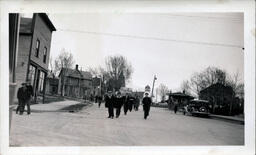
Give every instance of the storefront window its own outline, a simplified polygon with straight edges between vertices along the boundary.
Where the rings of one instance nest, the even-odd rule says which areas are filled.
[[[40,73],[39,80],[39,87],[38,88],[40,93],[44,92],[43,91],[44,83],[45,73],[41,71]]]
[[[28,80],[29,78],[31,80],[31,84],[34,88],[34,84],[35,72],[36,68],[34,66],[30,65],[29,68]]]

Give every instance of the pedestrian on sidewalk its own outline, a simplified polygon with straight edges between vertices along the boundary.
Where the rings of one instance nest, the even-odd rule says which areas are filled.
[[[27,90],[26,83],[22,83],[21,87],[18,89],[17,95],[18,101],[18,105],[16,109],[16,114],[20,113],[18,114],[22,115],[23,113],[22,108],[24,104],[25,106],[26,94],[25,96],[26,92],[26,88]]]
[[[122,107],[124,102],[124,99],[121,95],[121,91],[120,93],[118,90],[117,95],[115,98],[115,105],[116,113],[116,117],[117,119],[120,115],[121,107]]]
[[[112,118],[113,120],[114,115],[113,106],[114,102],[113,104],[114,100],[112,99],[114,98],[111,91],[108,91],[108,93],[106,97],[105,98],[105,105],[108,109],[108,114],[109,114],[108,118]]]
[[[100,94],[98,97],[98,103],[99,109],[102,101],[102,96]]]
[[[27,88],[27,99],[26,103],[27,107],[27,114],[29,115],[31,112],[30,107],[32,98],[34,94],[33,92],[33,88],[31,84],[31,80],[27,80],[26,86]]]
[[[128,110],[129,104],[129,95],[127,92],[126,95],[124,97],[124,109],[123,107],[124,111],[125,116],[126,115]]]
[[[148,119],[147,118],[149,115],[150,108],[152,101],[150,97],[147,96],[150,94],[146,93],[145,92],[145,96],[142,101],[143,105],[144,115],[144,119]]]

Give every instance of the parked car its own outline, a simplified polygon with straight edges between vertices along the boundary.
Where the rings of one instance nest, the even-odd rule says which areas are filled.
[[[205,100],[191,100],[185,107],[184,105],[184,109],[183,113],[184,115],[189,114],[191,114],[193,116],[208,116],[209,114],[209,102]]]

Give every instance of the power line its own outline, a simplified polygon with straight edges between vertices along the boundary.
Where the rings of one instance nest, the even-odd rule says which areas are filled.
[[[202,45],[217,46],[228,47],[239,48],[243,49],[243,47],[239,45],[226,44],[218,43],[203,42],[197,41],[195,41],[180,40],[172,39],[162,38],[154,37],[136,36],[134,35],[118,34],[102,32],[98,32],[86,31],[79,30],[63,29],[59,28],[58,30],[62,31],[66,31],[78,33],[83,33],[95,35],[102,35],[116,37],[130,38],[137,39],[149,40],[166,41],[182,43],[197,44]]]

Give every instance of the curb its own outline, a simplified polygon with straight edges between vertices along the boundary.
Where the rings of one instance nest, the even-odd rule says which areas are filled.
[[[223,116],[213,115],[209,115],[209,117],[215,119],[222,120],[230,122],[237,123],[243,125],[244,125],[244,120],[242,119],[231,118]]]

